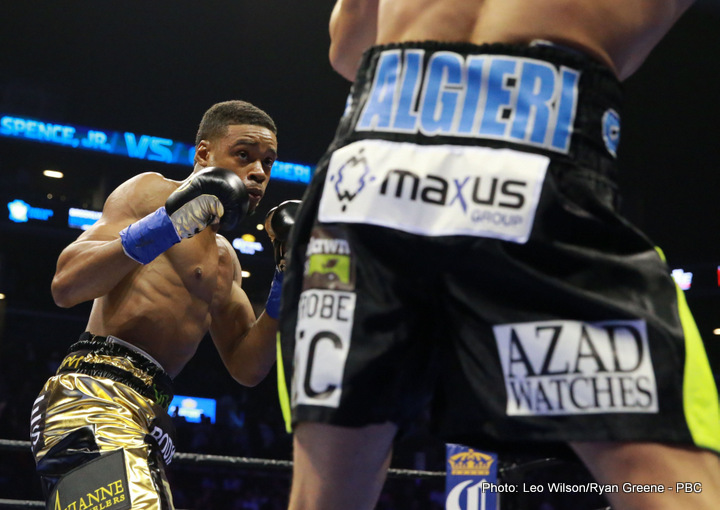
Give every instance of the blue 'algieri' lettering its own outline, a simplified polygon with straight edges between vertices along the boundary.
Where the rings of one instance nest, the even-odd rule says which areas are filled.
[[[381,55],[371,93],[358,127],[359,130],[385,130],[389,128],[395,100],[395,92],[398,76],[400,72],[400,50],[391,50]]]
[[[405,54],[405,65],[403,71],[401,88],[398,108],[393,123],[394,128],[398,130],[412,132],[415,130],[417,121],[417,114],[413,109],[416,103],[420,87],[420,75],[424,52],[423,50],[408,50]]]
[[[577,87],[579,80],[579,73],[571,69],[566,68],[562,69],[561,90],[556,125],[552,142],[551,147],[562,152],[567,152],[569,148],[572,124],[573,124],[576,111],[578,94]]]
[[[528,132],[528,128],[532,127],[529,140],[536,144],[543,144],[547,133],[551,114],[550,108],[555,89],[555,71],[549,64],[530,62],[524,62],[519,89],[517,107],[511,133],[511,137],[519,139],[526,139]],[[534,114],[534,119],[530,118]]]
[[[558,68],[547,62],[526,58],[495,55],[474,55],[466,56],[447,51],[433,53],[424,67],[425,51],[418,49],[401,50],[393,49],[380,54],[372,88],[356,126],[357,131],[373,131],[413,133],[420,132],[428,136],[441,135],[496,139],[536,146],[563,153],[569,150],[578,98],[579,71],[563,67]]]
[[[499,58],[490,59],[490,68],[488,80],[487,98],[480,129],[480,135],[495,138],[503,138],[508,124],[506,120],[501,119],[501,107],[505,106],[510,107],[511,90],[505,86],[506,76],[514,73],[517,61],[513,59]]]
[[[439,133],[445,134],[451,132],[454,116],[463,79],[463,61],[459,54],[447,52],[440,52],[431,56],[428,66],[429,78],[426,85],[422,103],[421,122],[421,129],[423,133],[431,135]]]
[[[465,136],[471,134],[476,120],[480,97],[483,65],[485,61],[483,57],[470,56],[467,61],[467,83],[464,101],[458,128],[458,135]]]

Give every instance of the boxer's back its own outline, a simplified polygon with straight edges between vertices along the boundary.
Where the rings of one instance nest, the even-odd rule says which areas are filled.
[[[645,59],[650,51],[694,0],[379,0],[377,43],[427,40],[472,42],[477,44],[497,42],[526,43],[536,39],[543,39],[581,49],[611,66],[621,80],[633,73]]]

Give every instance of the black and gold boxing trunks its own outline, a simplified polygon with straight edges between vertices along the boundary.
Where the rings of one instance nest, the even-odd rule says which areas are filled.
[[[167,409],[173,396],[171,379],[156,360],[140,349],[113,336],[102,337],[86,332],[70,348],[55,376],[48,380],[34,403],[31,419],[31,440],[38,471],[51,508],[101,508],[109,510],[136,509],[173,509],[172,497],[164,469],[174,454],[174,430]]]

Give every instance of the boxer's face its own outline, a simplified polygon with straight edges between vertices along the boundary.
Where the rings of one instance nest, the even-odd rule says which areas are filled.
[[[263,196],[269,180],[272,166],[277,157],[277,140],[275,134],[265,127],[246,124],[228,126],[226,134],[222,137],[211,141],[203,140],[196,146],[196,161],[203,167],[215,166],[225,168],[232,171],[242,179],[249,193],[249,212],[254,211]]]

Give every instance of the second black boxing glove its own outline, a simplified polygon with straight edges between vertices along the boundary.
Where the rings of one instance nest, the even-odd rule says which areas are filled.
[[[274,254],[277,269],[283,272],[285,265],[285,258],[290,231],[295,222],[295,216],[302,201],[296,200],[287,200],[270,210],[266,216],[265,223],[265,228],[273,244]]]

